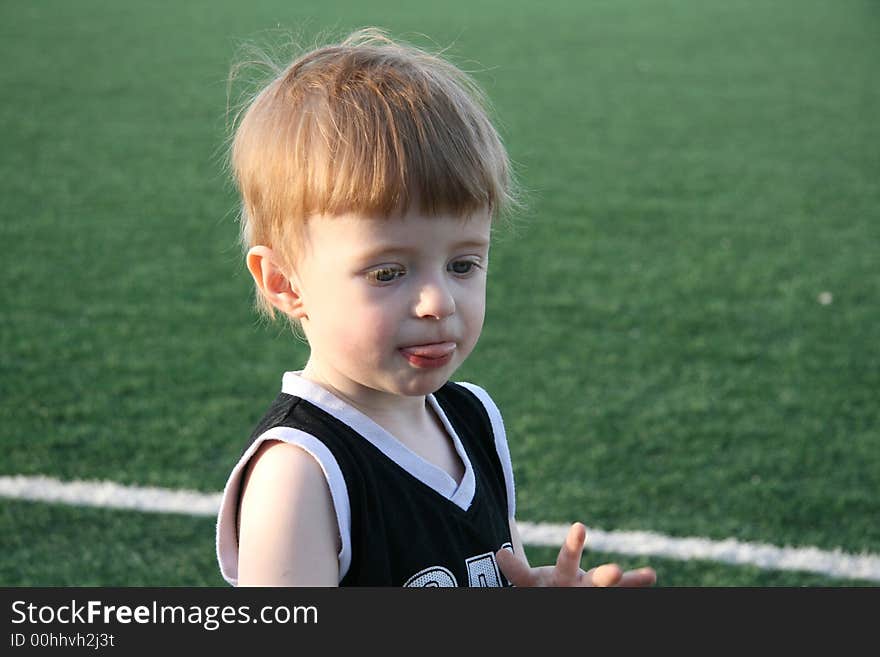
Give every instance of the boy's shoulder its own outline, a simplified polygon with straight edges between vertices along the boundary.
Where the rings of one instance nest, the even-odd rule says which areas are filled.
[[[460,407],[464,407],[470,410],[469,418],[474,419],[479,418],[496,440],[506,441],[506,433],[501,412],[489,393],[479,385],[464,381],[450,382],[434,394],[442,405],[445,400]]]
[[[466,390],[480,402],[490,414],[495,413],[500,415],[500,411],[489,393],[481,386],[470,382],[462,381],[456,382],[449,382],[447,386],[451,384],[460,390]]]

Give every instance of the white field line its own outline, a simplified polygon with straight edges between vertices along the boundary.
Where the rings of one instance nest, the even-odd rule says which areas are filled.
[[[628,555],[655,556],[683,560],[704,560],[740,565],[750,565],[769,570],[788,570],[812,572],[827,576],[880,582],[880,554],[849,554],[839,550],[827,551],[812,547],[778,547],[773,545],[741,542],[731,539],[717,541],[696,537],[676,538],[650,532],[632,531],[606,531],[588,527],[587,540],[589,549]],[[63,481],[41,476],[0,476],[0,497],[75,505],[201,516],[217,516],[222,494],[148,487],[126,486],[106,481]],[[559,547],[565,539],[569,525],[519,522],[518,526],[524,543],[529,545]]]

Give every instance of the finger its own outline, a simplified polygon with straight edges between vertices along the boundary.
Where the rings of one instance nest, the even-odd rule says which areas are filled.
[[[626,571],[622,576],[618,586],[623,587],[644,587],[653,586],[656,582],[657,577],[655,571],[651,567],[646,567],[635,570]]]
[[[586,534],[586,528],[582,523],[576,522],[571,527],[564,543],[560,550],[556,563],[556,570],[557,576],[561,581],[560,583],[570,582],[576,580],[580,573],[580,564],[585,542]]]
[[[525,560],[514,554],[508,549],[502,548],[495,554],[496,562],[502,573],[513,586],[520,587],[530,586],[532,584],[531,569]]]
[[[618,565],[613,564],[604,564],[591,569],[584,574],[584,586],[607,587],[618,586],[623,576],[623,571]]]

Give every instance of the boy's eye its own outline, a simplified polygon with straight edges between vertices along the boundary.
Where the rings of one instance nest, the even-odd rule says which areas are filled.
[[[469,260],[455,260],[447,268],[453,273],[459,275],[467,275],[472,273],[475,269],[479,267],[479,263]]]
[[[405,274],[405,270],[401,267],[386,266],[374,269],[366,273],[367,280],[374,284],[384,284],[392,282]]]

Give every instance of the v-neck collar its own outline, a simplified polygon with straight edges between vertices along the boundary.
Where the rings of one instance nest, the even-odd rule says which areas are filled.
[[[400,468],[466,512],[473,501],[475,490],[475,477],[470,459],[460,439],[441,406],[433,394],[427,395],[427,402],[440,420],[445,430],[452,440],[456,451],[464,466],[464,473],[460,482],[456,482],[448,473],[421,457],[371,418],[362,412],[318,385],[302,377],[299,372],[285,372],[282,381],[282,392],[304,399],[340,420],[367,440]]]

